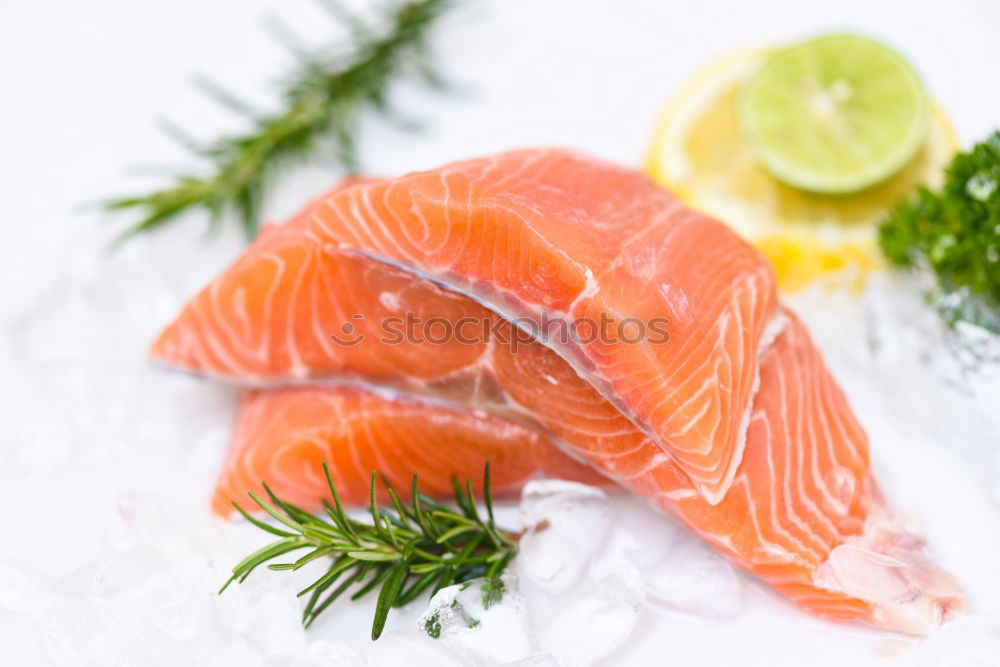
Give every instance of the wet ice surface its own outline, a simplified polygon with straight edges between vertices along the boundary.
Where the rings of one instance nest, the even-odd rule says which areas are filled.
[[[524,659],[533,653],[524,599],[520,592],[517,578],[508,574],[496,581],[477,579],[450,586],[435,593],[417,624],[419,630],[434,639],[461,661],[479,665],[504,665]]]
[[[309,574],[257,572],[244,585],[215,596],[230,566],[269,537],[250,527],[213,520],[207,513],[207,497],[228,435],[232,390],[147,368],[142,359],[146,343],[191,291],[220,266],[236,246],[210,246],[202,260],[181,265],[142,242],[111,260],[88,248],[68,255],[62,276],[39,288],[22,309],[3,314],[4,399],[12,415],[0,441],[0,499],[6,508],[5,531],[14,538],[0,541],[0,642],[24,664],[89,665],[399,665],[639,665],[672,657],[680,664],[811,665],[1000,665],[997,620],[1000,615],[1000,474],[998,341],[975,331],[944,332],[914,287],[879,277],[860,298],[817,292],[793,299],[872,437],[875,470],[900,513],[929,540],[935,556],[967,588],[973,614],[947,625],[926,642],[819,622],[805,616],[737,570],[680,527],[632,498],[570,483],[547,481],[529,485],[521,505],[498,508],[502,525],[528,529],[509,576],[510,595],[491,609],[478,608],[475,587],[454,593],[478,627],[452,623],[434,640],[423,631],[427,599],[392,613],[382,640],[368,641],[374,601],[345,602],[326,612],[307,634],[299,626],[296,594]]]
[[[55,585],[51,608],[40,628],[46,656],[56,665],[175,665],[182,656],[185,664],[208,665],[353,664],[365,664],[353,650],[308,636],[299,625],[299,605],[295,594],[310,573],[298,573],[292,577],[262,577],[251,586],[239,586],[219,597],[214,593],[226,579],[226,569],[261,542],[261,536],[241,526],[207,518],[195,508],[175,505],[166,501],[126,497],[120,504],[121,528],[99,558],[61,576]]]
[[[539,481],[529,483],[522,494],[521,519],[523,527],[527,529],[514,570],[522,581],[529,623],[537,649],[567,665],[587,665],[609,654],[633,633],[644,596],[643,583],[637,570],[628,565],[616,571],[604,571],[594,567],[610,542],[613,510],[603,492],[583,485],[560,481]]]
[[[4,434],[0,449],[4,468],[15,474],[40,479],[80,459],[105,460],[135,446],[177,449],[178,435],[186,439],[185,455],[195,455],[202,439],[217,440],[224,427],[229,393],[206,383],[193,389],[191,379],[162,373],[142,362],[146,347],[159,326],[175,313],[179,300],[191,290],[163,264],[158,264],[149,244],[140,244],[111,259],[99,248],[69,255],[63,275],[38,288],[28,307],[4,323],[4,352],[10,363],[10,380],[16,379],[17,390],[9,393],[14,413],[21,417]],[[182,429],[176,426],[178,418],[187,422]]]

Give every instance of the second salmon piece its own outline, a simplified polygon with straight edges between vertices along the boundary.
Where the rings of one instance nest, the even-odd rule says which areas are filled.
[[[409,497],[412,474],[418,473],[420,491],[443,498],[452,495],[451,477],[472,482],[474,492],[481,495],[485,461],[491,462],[491,491],[497,498],[516,494],[528,480],[545,475],[595,485],[609,484],[593,469],[566,456],[536,431],[491,415],[479,415],[455,405],[359,387],[331,386],[305,386],[246,391],[241,395],[237,421],[212,500],[212,508],[221,516],[231,513],[233,501],[252,509],[246,492],[265,493],[260,483],[265,480],[278,497],[312,511],[322,511],[321,501],[331,496],[320,464],[327,463],[340,498],[347,506],[362,506],[369,502],[371,472],[376,471],[402,496]]]

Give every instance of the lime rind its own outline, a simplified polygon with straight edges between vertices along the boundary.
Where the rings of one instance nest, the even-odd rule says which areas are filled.
[[[895,51],[871,39],[845,34],[818,37],[780,50],[767,59],[744,86],[738,101],[738,115],[741,132],[750,148],[773,176],[793,187],[824,194],[845,194],[860,191],[883,181],[899,171],[913,158],[927,137],[931,116],[930,104],[920,78],[906,60]],[[838,107],[837,85],[847,89],[846,96],[859,95],[850,104]],[[804,84],[816,84],[816,95],[803,90]],[[827,101],[826,109],[814,103]]]

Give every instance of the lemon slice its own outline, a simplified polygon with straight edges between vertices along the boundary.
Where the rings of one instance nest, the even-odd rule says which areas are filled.
[[[915,155],[901,170],[883,182],[855,194],[834,196],[809,192],[788,185],[773,177],[744,139],[737,117],[737,105],[743,85],[777,49],[766,47],[753,47],[736,51],[706,65],[678,90],[659,117],[647,157],[647,170],[655,180],[677,194],[690,205],[724,221],[759,248],[771,260],[783,288],[793,290],[818,281],[855,285],[880,261],[876,243],[876,225],[891,206],[921,183],[935,188],[942,182],[942,170],[956,150],[956,138],[947,117],[932,105],[929,132]]]
[[[919,77],[900,55],[876,41],[853,35],[832,35],[819,37],[782,49],[768,58],[746,84],[737,106],[741,129],[757,156],[774,176],[788,184],[811,191],[836,194],[854,192],[886,179],[909,161],[920,147],[928,130],[929,104]]]

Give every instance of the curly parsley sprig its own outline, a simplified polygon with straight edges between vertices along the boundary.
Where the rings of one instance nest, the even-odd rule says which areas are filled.
[[[252,525],[281,538],[253,553],[236,565],[220,594],[234,581],[242,583],[256,567],[294,551],[308,548],[308,552],[293,562],[267,565],[270,570],[296,570],[319,558],[331,558],[328,570],[298,595],[310,595],[302,616],[306,628],[335,601],[353,587],[352,600],[379,590],[371,634],[373,641],[381,635],[390,609],[409,603],[433,586],[433,590],[485,576],[484,603],[497,601],[504,591],[500,577],[517,551],[517,534],[496,527],[491,496],[489,463],[485,466],[483,496],[487,516],[480,515],[469,479],[463,488],[454,476],[452,480],[456,508],[446,506],[417,491],[417,475],[412,478],[411,503],[404,503],[386,481],[382,480],[391,501],[391,509],[382,509],[376,501],[376,474],[372,473],[369,509],[371,524],[350,518],[344,510],[325,462],[323,466],[333,503],[324,501],[325,519],[277,498],[265,483],[270,503],[252,492],[248,495],[279,524],[275,526],[256,519],[234,502],[234,506]]]
[[[921,187],[913,197],[897,206],[882,224],[879,233],[880,246],[890,262],[901,267],[928,266],[937,278],[936,302],[946,322],[952,325],[959,321],[970,322],[1000,334],[1000,130],[969,151],[956,155],[947,170],[944,186],[937,192]]]
[[[205,168],[181,175],[165,188],[143,194],[114,199],[104,203],[107,211],[138,211],[141,219],[123,232],[115,243],[161,226],[194,209],[207,210],[214,224],[226,213],[235,213],[249,239],[256,235],[260,220],[260,208],[270,183],[282,167],[313,154],[322,139],[331,138],[337,150],[333,156],[337,164],[353,174],[359,167],[354,137],[360,116],[368,109],[390,114],[386,92],[394,79],[406,72],[416,73],[433,86],[440,86],[440,79],[429,65],[427,38],[430,27],[450,4],[450,0],[412,0],[396,5],[387,18],[388,27],[383,33],[336,9],[336,16],[351,28],[354,42],[348,55],[332,55],[329,48],[313,54],[294,49],[301,65],[283,84],[284,109],[272,115],[258,115],[216,85],[206,81],[201,85],[217,100],[249,117],[252,127],[245,133],[226,136],[204,145],[173,131],[187,148],[207,164]],[[333,10],[333,0],[323,0]]]

